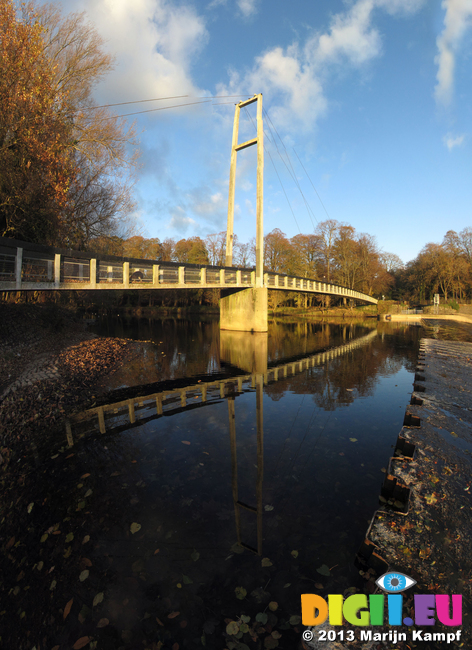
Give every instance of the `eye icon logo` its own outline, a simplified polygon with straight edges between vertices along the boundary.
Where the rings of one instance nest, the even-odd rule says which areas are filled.
[[[385,573],[377,579],[376,584],[384,591],[391,593],[399,593],[408,589],[417,583],[416,581],[406,575],[399,572],[393,572],[389,573]]]

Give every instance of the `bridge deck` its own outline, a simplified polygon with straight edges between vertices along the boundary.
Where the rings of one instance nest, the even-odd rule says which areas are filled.
[[[151,289],[248,288],[255,286],[255,270],[244,269],[203,265],[154,262],[150,260],[102,256],[71,250],[61,250],[0,237],[0,291],[77,290],[121,290],[126,289],[147,290]],[[351,289],[313,279],[274,273],[264,273],[264,286],[270,289],[305,292],[346,297],[376,304],[375,298]]]

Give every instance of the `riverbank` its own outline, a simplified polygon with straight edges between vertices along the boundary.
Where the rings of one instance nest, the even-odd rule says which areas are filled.
[[[418,582],[414,593],[431,594],[462,594],[462,640],[448,644],[447,648],[469,648],[472,640],[472,556],[470,545],[472,534],[471,512],[472,508],[471,484],[472,458],[472,343],[423,339],[421,346],[413,393],[380,496],[383,507],[375,513],[360,552],[360,559],[364,563],[369,590],[375,589],[374,580],[382,573],[393,570],[403,572]],[[412,597],[406,592],[404,612],[412,605]],[[446,628],[440,631],[457,631],[457,627]],[[431,642],[428,647],[435,648],[443,646]],[[440,628],[436,625],[432,631],[438,632]]]
[[[32,442],[36,445],[47,444],[44,435],[45,429],[51,434],[59,428],[64,428],[64,421],[72,413],[92,403],[94,398],[99,379],[105,375],[115,371],[132,356],[139,354],[143,344],[135,341],[112,338],[99,338],[87,330],[86,322],[77,318],[74,313],[53,306],[2,304],[0,309],[0,445],[3,463],[17,455],[26,453]]]

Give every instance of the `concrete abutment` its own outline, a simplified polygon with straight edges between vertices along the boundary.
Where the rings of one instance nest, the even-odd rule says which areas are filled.
[[[233,289],[226,289],[221,291],[220,308],[220,329],[225,330],[253,332],[268,332],[268,290],[265,286],[261,288]]]

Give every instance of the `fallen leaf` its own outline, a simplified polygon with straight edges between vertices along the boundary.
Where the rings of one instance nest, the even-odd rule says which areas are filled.
[[[90,536],[89,535],[85,535],[82,542],[83,545],[87,543],[90,539]]]
[[[298,552],[297,550],[293,550],[292,552],[291,550],[291,555],[295,558],[297,558],[299,553]]]
[[[247,591],[244,587],[240,586],[235,588],[235,592],[236,598],[240,599],[238,600],[243,600],[246,596],[247,595]]]
[[[175,612],[171,612],[168,616],[169,619],[172,619],[180,615],[180,612],[178,611],[173,611]]]
[[[329,568],[326,564],[323,564],[323,565],[316,569],[316,571],[322,575],[327,576],[331,576]]]
[[[73,533],[69,533],[66,537],[65,540],[66,543],[70,543],[74,538],[74,534]]]
[[[198,561],[198,560],[200,556],[199,552],[194,549],[194,550],[191,555],[191,559],[195,562]]]
[[[273,565],[269,558],[263,558],[261,562],[261,566],[264,567],[269,567]]]
[[[109,619],[105,618],[101,618],[97,624],[97,628],[102,628],[106,627],[109,623]]]
[[[268,616],[267,614],[263,612],[259,612],[256,616],[255,618],[257,622],[259,622],[263,625],[267,624]]]
[[[97,606],[99,604],[103,601],[104,595],[104,594],[105,593],[101,592],[95,595],[93,602],[93,607]]]
[[[33,502],[29,504],[27,510],[28,513],[32,513],[31,512],[33,508],[34,504]]]
[[[84,479],[90,476],[90,473],[87,473],[83,475],[79,478]]]
[[[86,580],[88,578],[89,574],[89,570],[85,570],[80,573],[79,580],[82,582]]]
[[[298,625],[301,621],[301,617],[298,615],[294,615],[290,617],[289,621],[290,625],[294,626]]]
[[[274,508],[274,506],[270,505],[265,505],[264,507],[265,511],[267,511],[268,512],[273,510]]]
[[[63,615],[63,619],[64,621],[69,614],[74,600],[74,599],[72,598],[66,605],[64,609]]]
[[[244,553],[244,548],[236,542],[235,542],[230,549],[233,553],[240,554]]]
[[[181,441],[183,444],[190,445],[191,443],[192,442],[186,441]]]
[[[73,650],[79,650],[89,644],[93,637],[85,636],[78,639],[73,646]]]
[[[357,438],[350,438],[348,439],[352,442],[357,442]]]
[[[130,531],[133,535],[141,529],[141,524],[134,522],[133,522],[130,527]]]
[[[226,633],[230,635],[237,635],[239,632],[239,626],[237,622],[233,621],[232,621],[227,625],[226,629]]]
[[[268,606],[271,611],[276,611],[278,608],[278,603],[274,601],[270,601]]]

